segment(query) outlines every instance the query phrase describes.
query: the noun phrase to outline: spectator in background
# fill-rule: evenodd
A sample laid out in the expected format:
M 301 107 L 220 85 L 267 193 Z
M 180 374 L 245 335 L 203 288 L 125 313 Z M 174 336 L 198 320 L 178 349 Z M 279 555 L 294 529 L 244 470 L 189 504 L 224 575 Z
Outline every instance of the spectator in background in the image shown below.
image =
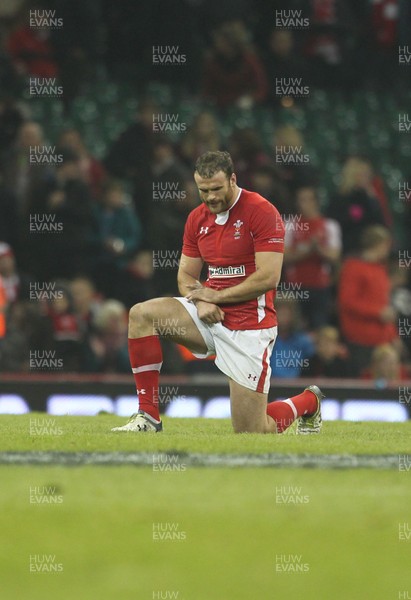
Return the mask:
M 57 149 L 57 154 L 62 156 L 62 162 L 58 163 L 52 177 L 38 186 L 33 193 L 29 213 L 42 216 L 51 220 L 54 230 L 51 252 L 49 235 L 44 235 L 51 226 L 46 223 L 43 230 L 39 233 L 32 231 L 27 242 L 30 246 L 32 263 L 31 272 L 35 272 L 41 280 L 45 280 L 60 277 L 69 279 L 79 272 L 86 272 L 90 269 L 95 250 L 95 241 L 97 237 L 97 228 L 93 207 L 94 203 L 88 186 L 83 182 L 78 156 L 69 149 Z M 40 229 L 44 225 L 39 223 Z
M 352 376 L 359 376 L 362 370 L 369 364 L 373 349 L 379 345 L 393 342 L 398 339 L 398 332 L 396 326 L 397 315 L 390 303 L 391 284 L 389 278 L 388 271 L 385 263 L 389 255 L 391 246 L 391 237 L 389 231 L 384 227 L 376 225 L 367 228 L 363 231 L 360 239 L 361 249 L 358 257 L 349 257 L 344 261 L 340 274 L 338 296 L 338 304 L 339 318 L 341 330 L 350 352 L 350 367 Z
M 235 129 L 228 140 L 228 150 L 236 164 L 236 171 L 239 181 L 244 188 L 250 189 L 253 174 L 257 168 L 270 165 L 271 159 L 264 150 L 263 143 L 258 132 L 251 128 L 242 128 L 240 129 Z
M 219 124 L 215 116 L 209 111 L 201 111 L 195 118 L 193 122 L 180 142 L 180 155 L 190 170 L 199 156 L 207 151 L 216 151 L 220 150 L 221 144 L 221 138 L 219 128 Z
M 6 291 L 4 285 L 2 276 L 0 274 L 0 347 L 6 334 L 6 313 L 8 306 Z
M 127 338 L 127 311 L 123 304 L 115 300 L 106 300 L 99 308 L 94 317 L 93 322 L 94 333 L 89 338 L 83 359 L 82 367 L 85 372 L 92 372 L 106 373 L 113 372 L 128 373 L 130 368 L 128 353 Z
M 185 223 L 189 213 L 198 203 L 198 192 L 194 195 L 190 192 L 193 188 L 192 175 L 178 158 L 172 143 L 166 136 L 158 136 L 154 145 L 151 172 L 153 176 L 153 186 L 157 187 L 157 191 L 152 193 L 150 216 L 147 225 L 147 231 L 148 245 L 157 253 L 163 250 L 163 255 L 153 263 L 158 267 L 156 274 L 156 284 L 159 294 L 177 293 L 176 262 L 181 250 L 181 240 L 183 236 Z M 164 264 L 162 267 L 162 259 L 164 259 Z
M 305 37 L 304 52 L 312 67 L 311 76 L 314 85 L 320 87 L 337 87 L 343 82 L 345 88 L 351 81 L 353 76 L 352 72 L 356 71 L 357 65 L 354 60 L 350 60 L 350 41 L 352 46 L 356 35 L 356 24 L 349 1 L 343 0 L 310 0 L 308 13 L 310 28 Z M 356 72 L 354 82 L 358 80 L 358 76 Z M 350 69 L 346 68 L 349 64 Z
M 72 299 L 73 311 L 79 324 L 81 330 L 83 334 L 89 335 L 92 330 L 92 325 L 96 311 L 97 311 L 100 303 L 95 287 L 91 279 L 85 276 L 80 275 L 71 280 L 69 287 Z
M 153 145 L 155 137 L 153 130 L 153 119 L 155 115 L 160 113 L 160 107 L 150 99 L 141 100 L 134 122 L 127 127 L 114 142 L 111 146 L 105 159 L 104 164 L 108 172 L 112 177 L 124 179 L 134 186 L 135 192 L 133 198 L 136 210 L 142 222 L 146 222 L 150 209 L 152 194 L 152 186 L 151 163 L 153 155 Z
M 265 58 L 265 66 L 268 77 L 269 87 L 269 96 L 270 104 L 288 107 L 294 105 L 293 92 L 289 95 L 279 93 L 282 88 L 285 89 L 289 83 L 290 78 L 296 78 L 302 80 L 299 86 L 308 86 L 306 65 L 297 52 L 295 46 L 294 35 L 292 31 L 274 27 L 271 32 L 268 42 L 268 51 Z
M 9 244 L 0 241 L 0 276 L 1 276 L 6 298 L 9 305 L 19 300 L 29 300 L 29 278 L 20 274 L 17 269 L 15 258 L 13 250 Z
M 399 266 L 398 260 L 398 256 L 390 260 L 389 267 L 389 274 L 391 285 L 391 303 L 397 314 L 399 319 L 411 320 L 411 276 L 410 269 Z M 411 356 L 411 338 L 409 335 L 404 337 L 403 342 L 409 356 Z
M 315 347 L 315 351 L 309 360 L 309 365 L 305 374 L 308 376 L 320 377 L 341 378 L 347 377 L 349 373 L 347 357 L 347 349 L 341 344 L 339 332 L 337 328 L 328 325 L 320 328 L 316 331 L 314 337 Z
M 399 82 L 396 71 L 393 66 L 398 60 L 399 35 L 401 4 L 408 5 L 408 1 L 402 2 L 399 0 L 379 0 L 379 2 L 375 1 L 369 3 L 364 31 L 364 37 L 368 43 L 368 59 L 367 64 L 369 67 L 365 73 L 365 78 L 367 82 L 383 90 L 392 89 L 393 85 L 397 87 Z M 410 21 L 406 19 L 403 23 L 409 32 Z
M 55 352 L 56 359 L 62 359 L 62 370 L 67 372 L 79 370 L 81 365 L 82 339 L 82 335 L 77 318 L 74 311 L 73 301 L 70 290 L 67 284 L 62 282 L 56 282 L 54 289 L 47 302 L 47 316 L 51 323 L 52 339 L 52 348 Z
M 327 215 L 339 222 L 343 233 L 343 253 L 346 255 L 359 249 L 359 242 L 362 233 L 368 226 L 376 224 L 388 226 L 379 202 L 376 197 L 375 187 L 373 185 L 373 176 L 371 167 L 368 161 L 358 157 L 349 157 L 343 166 L 338 194 L 331 202 L 328 210 Z
M 22 108 L 18 104 L 18 103 L 9 96 L 10 91 L 7 87 L 7 92 L 5 92 L 6 86 L 10 85 L 8 76 L 4 75 L 7 84 L 2 84 L 0 72 L 0 131 L 0 172 L 3 172 L 3 168 L 5 161 L 7 161 L 10 153 L 14 145 L 20 128 L 24 121 L 24 116 Z
M 26 121 L 19 127 L 14 145 L 10 150 L 8 157 L 3 164 L 4 184 L 16 197 L 17 210 L 20 216 L 27 215 L 29 203 L 36 187 L 42 184 L 51 176 L 53 169 L 48 163 L 36 163 L 31 161 L 31 152 L 38 155 L 38 149 L 43 147 L 46 143 L 41 125 L 33 121 Z
M 372 380 L 381 385 L 389 385 L 394 382 L 406 380 L 410 378 L 410 371 L 401 363 L 400 354 L 397 348 L 390 344 L 383 344 L 374 348 L 371 355 L 370 364 L 363 371 L 361 375 L 363 379 Z
M 268 90 L 267 78 L 262 63 L 249 42 L 250 35 L 242 21 L 238 20 L 224 23 L 213 31 L 213 44 L 207 55 L 204 66 L 202 89 L 203 97 L 216 103 L 219 108 L 224 109 L 235 105 L 241 108 L 252 108 L 255 104 L 262 103 L 266 98 Z
M 63 27 L 51 30 L 51 42 L 59 69 L 60 78 L 64 91 L 62 101 L 66 110 L 70 108 L 72 100 L 81 92 L 83 85 L 88 83 L 95 75 L 97 71 L 96 59 L 102 50 L 102 4 L 98 1 L 85 2 L 81 0 L 53 0 L 53 7 L 63 23 Z
M 127 195 L 121 182 L 112 180 L 107 183 L 100 202 L 95 207 L 99 238 L 101 247 L 97 261 L 94 277 L 98 287 L 106 296 L 110 295 L 112 289 L 116 287 L 120 270 L 126 265 L 127 261 L 134 251 L 141 245 L 142 237 L 142 226 Z
M 6 46 L 9 53 L 12 58 L 15 69 L 21 74 L 43 78 L 54 78 L 58 77 L 59 72 L 57 64 L 55 59 L 53 47 L 50 41 L 51 29 L 47 27 L 38 28 L 28 26 L 27 7 L 24 7 L 21 12 L 20 18 L 14 29 L 10 34 L 6 42 Z
M 58 146 L 71 149 L 79 158 L 79 166 L 83 181 L 89 188 L 94 198 L 98 198 L 102 191 L 106 176 L 106 172 L 103 166 L 88 150 L 81 136 L 80 132 L 77 129 L 71 128 L 63 131 L 60 135 L 58 141 Z
M 291 194 L 294 196 L 296 190 L 300 187 L 317 185 L 318 176 L 315 170 L 310 164 L 309 155 L 306 150 L 305 143 L 302 133 L 295 126 L 287 124 L 279 127 L 275 130 L 273 142 L 273 146 L 275 165 L 278 170 L 279 175 Z M 290 212 L 294 212 L 294 207 L 290 207 Z
M 276 300 L 275 305 L 278 321 L 278 334 L 271 358 L 272 377 L 277 378 L 295 378 L 304 375 L 309 365 L 309 361 L 314 352 L 314 345 L 311 337 L 306 333 L 302 327 L 298 303 L 293 298 L 285 298 L 280 300 Z
M 265 165 L 257 166 L 253 171 L 250 178 L 251 182 L 250 188 L 261 195 L 272 203 L 283 216 L 290 214 L 291 204 L 291 196 L 287 187 L 282 180 L 277 170 L 270 165 Z
M 6 334 L 0 347 L 0 372 L 28 372 L 30 369 L 30 350 L 51 347 L 51 331 L 50 322 L 40 313 L 40 306 L 38 303 L 19 301 L 10 306 L 7 315 Z
M 18 212 L 17 199 L 13 191 L 5 186 L 2 182 L 2 176 L 0 173 L 0 240 L 8 243 L 17 251 L 19 251 L 19 244 L 21 236 L 21 230 L 20 232 L 21 223 L 20 216 Z
M 312 187 L 304 187 L 297 190 L 296 197 L 296 203 L 298 220 L 291 221 L 286 227 L 284 261 L 286 281 L 297 289 L 305 293 L 300 307 L 309 329 L 316 329 L 328 323 L 330 317 L 332 300 L 332 270 L 337 266 L 341 253 L 341 230 L 337 222 L 322 216 L 316 190 Z
M 127 264 L 122 270 L 119 276 L 119 282 L 115 291 L 113 291 L 121 302 L 129 309 L 135 304 L 148 300 L 156 296 L 156 291 L 154 281 L 153 252 L 147 249 L 139 249 L 131 258 Z

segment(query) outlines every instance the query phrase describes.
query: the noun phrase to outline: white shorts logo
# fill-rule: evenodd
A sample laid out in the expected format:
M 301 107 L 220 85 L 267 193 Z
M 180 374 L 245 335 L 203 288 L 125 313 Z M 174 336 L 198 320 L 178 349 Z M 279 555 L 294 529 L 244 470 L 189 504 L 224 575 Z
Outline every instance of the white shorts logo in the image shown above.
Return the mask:
M 221 278 L 240 277 L 245 276 L 245 265 L 241 265 L 236 267 L 231 266 L 225 267 L 217 267 L 209 266 L 208 270 L 210 279 L 215 278 Z

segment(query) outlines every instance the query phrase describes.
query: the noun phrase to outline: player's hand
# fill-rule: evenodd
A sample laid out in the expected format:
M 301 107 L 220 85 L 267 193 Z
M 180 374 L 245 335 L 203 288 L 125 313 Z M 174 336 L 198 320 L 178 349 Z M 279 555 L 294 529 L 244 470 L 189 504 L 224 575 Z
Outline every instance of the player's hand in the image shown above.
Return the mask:
M 223 311 L 217 305 L 208 302 L 198 301 L 196 305 L 198 317 L 205 323 L 210 325 L 215 323 L 222 322 L 225 316 Z
M 186 295 L 186 299 L 190 301 L 195 301 L 200 300 L 211 303 L 216 304 L 218 303 L 218 291 L 205 287 L 198 285 L 199 281 L 194 284 L 185 286 L 192 290 Z

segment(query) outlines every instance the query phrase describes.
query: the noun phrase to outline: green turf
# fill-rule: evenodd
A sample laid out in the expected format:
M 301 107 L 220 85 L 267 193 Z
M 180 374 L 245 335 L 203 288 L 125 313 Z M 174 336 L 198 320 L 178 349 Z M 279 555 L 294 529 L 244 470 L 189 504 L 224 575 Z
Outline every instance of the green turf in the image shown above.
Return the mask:
M 399 423 L 364 422 L 325 422 L 321 435 L 316 436 L 237 434 L 233 434 L 230 422 L 226 420 L 198 419 L 164 419 L 164 432 L 156 434 L 111 433 L 109 428 L 127 421 L 118 417 L 107 415 L 92 417 L 53 417 L 33 413 L 29 415 L 15 416 L 0 415 L 0 451 L 36 451 L 51 450 L 71 452 L 84 451 L 142 451 L 151 452 L 166 451 L 212 453 L 270 453 L 355 454 L 401 454 L 410 453 L 411 422 Z
M 353 600 L 398 598 L 400 591 L 411 590 L 410 554 L 411 542 L 398 540 L 399 523 L 411 522 L 409 474 L 388 471 L 284 471 L 261 469 L 190 469 L 176 473 L 158 473 L 149 468 L 117 467 L 8 467 L 0 467 L 1 486 L 0 491 L 0 597 L 5 600 L 152 600 L 156 598 L 176 598 L 180 600 L 251 600 L 256 599 Z M 29 573 L 29 555 L 55 555 L 55 564 L 62 564 L 61 573 Z M 30 504 L 29 487 L 53 486 L 62 500 L 61 504 Z M 289 560 L 299 556 L 307 572 L 277 572 L 277 555 Z M 154 523 L 178 529 L 181 539 L 153 540 Z M 278 488 L 291 486 L 304 503 L 281 504 L 277 502 Z
M 110 466 L 69 467 L 55 466 L 0 466 L 0 600 L 165 600 L 272 600 L 329 600 L 378 600 L 411 596 L 410 539 L 399 540 L 399 524 L 411 525 L 411 471 L 345 470 L 195 468 L 180 462 L 176 471 L 159 470 L 157 462 L 150 467 Z M 126 420 L 106 414 L 95 417 L 51 417 L 40 413 L 21 416 L 0 416 L 0 451 L 37 451 L 76 452 L 99 451 L 192 452 L 245 454 L 278 453 L 299 454 L 410 454 L 410 423 L 325 423 L 321 436 L 269 435 L 233 435 L 229 421 L 197 419 L 166 419 L 163 434 L 111 434 L 109 428 Z M 30 573 L 30 555 L 55 556 L 54 565 L 61 565 L 62 572 Z M 153 524 L 180 531 L 180 539 L 153 540 Z M 277 556 L 288 562 L 300 559 L 305 572 L 281 572 Z M 32 488 L 52 488 L 48 495 Z

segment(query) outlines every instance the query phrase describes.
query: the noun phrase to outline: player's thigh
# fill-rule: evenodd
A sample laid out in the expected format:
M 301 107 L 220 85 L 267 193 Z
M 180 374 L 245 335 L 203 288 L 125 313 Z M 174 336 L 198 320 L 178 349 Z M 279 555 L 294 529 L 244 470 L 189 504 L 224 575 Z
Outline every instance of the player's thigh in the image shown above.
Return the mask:
M 270 433 L 270 425 L 267 418 L 267 394 L 262 393 L 249 389 L 231 379 L 229 380 L 230 386 L 231 415 L 234 431 L 239 433 L 243 432 Z
M 143 319 L 146 324 L 149 323 L 151 335 L 157 333 L 160 337 L 165 338 L 185 346 L 191 351 L 199 353 L 207 353 L 207 348 L 204 339 L 193 320 L 188 312 L 180 302 L 174 298 L 169 297 L 151 299 L 145 302 L 133 306 L 130 312 L 130 318 Z

